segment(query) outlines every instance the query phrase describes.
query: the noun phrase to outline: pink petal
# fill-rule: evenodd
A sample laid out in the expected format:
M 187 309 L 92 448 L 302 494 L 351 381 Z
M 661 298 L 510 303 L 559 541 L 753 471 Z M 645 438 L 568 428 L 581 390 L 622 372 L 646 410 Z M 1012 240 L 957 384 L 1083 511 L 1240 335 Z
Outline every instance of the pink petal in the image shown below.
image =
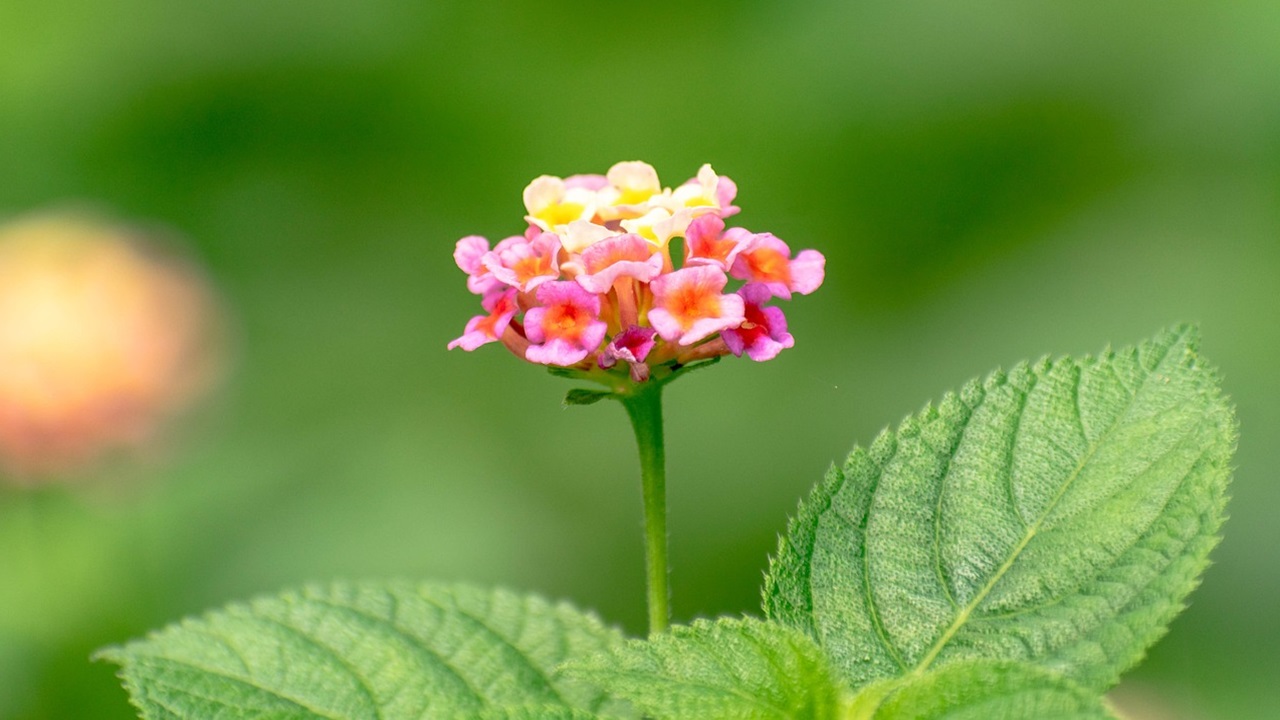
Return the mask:
M 648 321 L 661 337 L 668 341 L 675 341 L 684 331 L 683 326 L 673 317 L 671 313 L 662 308 L 653 308 L 648 313 Z
M 536 295 L 537 301 L 544 306 L 549 306 L 559 304 L 573 304 L 588 310 L 592 315 L 598 315 L 600 310 L 600 300 L 597 295 L 588 292 L 575 282 L 571 281 L 557 281 L 545 284 L 538 288 Z
M 559 237 L 553 233 L 543 232 L 536 235 L 532 241 L 527 241 L 522 238 L 513 238 L 511 243 L 503 242 L 500 248 L 485 254 L 482 259 L 483 264 L 495 278 L 508 285 L 519 289 L 523 292 L 530 292 L 543 283 L 558 278 L 560 274 L 558 255 L 560 248 Z M 538 270 L 537 274 L 530 275 L 530 263 Z
M 460 347 L 467 351 L 471 351 L 485 344 L 499 340 L 507 328 L 517 312 L 516 295 L 514 290 L 491 294 L 485 297 L 482 304 L 491 314 L 472 317 L 467 324 L 463 335 L 448 344 L 448 349 Z
M 564 185 L 566 189 L 581 188 L 593 191 L 598 191 L 609 185 L 609 182 L 605 175 L 597 174 L 578 174 L 564 178 Z
M 562 339 L 556 338 L 544 344 L 531 345 L 526 351 L 526 359 L 532 362 L 550 365 L 571 366 L 583 361 L 589 353 L 586 349 Z
M 717 197 L 717 201 L 720 207 L 720 217 L 726 218 L 738 213 L 740 208 L 731 204 L 736 197 L 737 191 L 736 183 L 727 177 L 722 175 L 719 179 L 716 192 Z
M 809 294 L 819 288 L 823 282 L 825 271 L 825 257 L 819 252 L 815 250 L 802 250 L 791 263 L 790 267 L 792 278 L 790 289 L 803 295 Z
M 724 229 L 724 222 L 717 214 L 706 214 L 698 217 L 691 223 L 686 232 L 686 265 L 714 265 L 727 272 L 732 268 L 736 258 L 753 235 L 741 228 Z
M 655 247 L 638 235 L 628 234 L 606 239 L 587 248 L 580 255 L 587 272 L 576 277 L 577 282 L 585 289 L 594 293 L 607 293 L 618 278 L 624 276 L 634 278 L 642 282 L 649 282 L 662 273 L 663 257 L 655 251 Z
M 598 319 L 600 304 L 599 296 L 585 291 L 574 281 L 552 281 L 539 286 L 535 296 L 540 305 L 529 309 L 525 315 L 525 333 L 531 344 L 525 353 L 526 359 L 544 364 L 571 365 L 578 363 L 599 347 L 607 331 L 607 325 Z M 556 312 L 558 317 L 565 317 L 566 307 L 572 307 L 578 313 L 585 313 L 588 317 L 578 317 L 572 328 L 547 327 L 548 313 Z
M 750 359 L 761 362 L 774 358 L 781 350 L 794 346 L 794 339 L 787 331 L 786 318 L 779 307 L 762 307 L 761 303 L 770 299 L 770 290 L 762 283 L 749 283 L 739 290 L 746 303 L 745 320 L 741 326 L 723 331 L 721 335 L 730 351 L 738 357 L 745 353 Z
M 470 352 L 487 343 L 495 341 L 497 337 L 490 337 L 485 333 L 476 330 L 476 326 L 488 317 L 483 315 L 473 317 L 468 321 L 463 335 L 447 344 L 447 349 L 451 350 L 460 347 L 465 351 Z
M 591 323 L 579 338 L 580 342 L 573 342 L 564 338 L 554 338 L 544 343 L 530 345 L 525 354 L 526 360 L 544 364 L 566 366 L 575 365 L 583 360 L 601 344 L 607 331 L 607 324 L 598 320 Z M 530 327 L 526 326 L 526 332 Z
M 728 279 L 720 268 L 708 265 L 683 268 L 657 278 L 649 285 L 654 294 L 654 306 L 648 313 L 649 321 L 664 339 L 677 342 L 682 345 L 689 345 L 728 327 L 733 327 L 742 322 L 744 308 L 742 298 L 736 294 L 721 295 Z M 704 317 L 688 316 L 681 318 L 675 316 L 667 302 L 672 298 L 678 304 L 676 310 L 680 311 L 689 299 L 678 297 L 687 293 L 702 298 L 713 294 L 718 300 L 719 310 L 715 316 Z
M 726 329 L 735 327 L 743 322 L 743 303 L 741 298 L 735 294 L 721 296 L 721 316 L 696 320 L 677 340 L 678 345 L 690 345 Z
M 474 235 L 464 237 L 457 241 L 454 254 L 455 261 L 459 268 L 468 274 L 473 275 L 483 270 L 480 261 L 481 257 L 489 251 L 489 244 L 486 238 Z
M 545 342 L 546 338 L 543 329 L 543 325 L 547 311 L 545 307 L 535 307 L 530 309 L 525 313 L 524 320 L 524 326 L 527 339 L 532 343 L 539 344 Z

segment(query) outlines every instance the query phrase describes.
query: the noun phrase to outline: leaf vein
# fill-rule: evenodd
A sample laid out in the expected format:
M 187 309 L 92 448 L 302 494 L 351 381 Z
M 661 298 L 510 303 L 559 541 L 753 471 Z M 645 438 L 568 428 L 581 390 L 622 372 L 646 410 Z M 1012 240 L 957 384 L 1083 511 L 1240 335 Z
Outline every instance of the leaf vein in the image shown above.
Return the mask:
M 309 601 L 362 618 L 379 626 L 383 626 L 416 650 L 419 657 L 428 660 L 432 665 L 437 666 L 452 676 L 481 703 L 485 703 L 486 699 L 446 657 L 427 644 L 401 627 L 393 619 L 385 619 L 356 607 L 337 603 L 324 598 L 312 596 L 308 598 Z M 393 607 L 393 618 L 398 605 Z M 388 596 L 394 597 L 393 593 L 387 593 Z
M 962 610 L 912 671 L 912 675 L 921 675 L 932 663 L 964 624 L 975 609 L 980 605 L 1013 565 L 1030 542 L 1039 532 L 1043 523 L 1052 513 L 1084 468 L 1118 425 L 1131 411 L 1138 396 L 1146 386 L 1147 381 L 1164 363 L 1170 356 L 1169 348 L 1162 348 L 1160 357 L 1156 359 L 1151 370 L 1142 377 L 1137 392 L 1129 397 L 1124 410 L 1119 413 L 1097 441 L 1091 444 L 1087 452 L 1034 523 L 1027 531 L 1006 560 L 993 574 L 971 601 Z M 1080 407 L 1080 395 L 1077 391 L 1076 402 L 1078 412 Z
M 455 605 L 454 611 L 460 616 L 470 621 L 485 633 L 514 652 L 524 665 L 533 671 L 536 676 L 541 679 L 547 691 L 560 703 L 567 704 L 563 697 L 553 684 L 551 679 L 545 671 L 530 659 L 524 651 L 490 626 L 480 618 L 468 612 L 459 605 Z M 449 610 L 436 599 L 424 594 L 420 596 L 429 603 L 434 605 L 447 614 Z

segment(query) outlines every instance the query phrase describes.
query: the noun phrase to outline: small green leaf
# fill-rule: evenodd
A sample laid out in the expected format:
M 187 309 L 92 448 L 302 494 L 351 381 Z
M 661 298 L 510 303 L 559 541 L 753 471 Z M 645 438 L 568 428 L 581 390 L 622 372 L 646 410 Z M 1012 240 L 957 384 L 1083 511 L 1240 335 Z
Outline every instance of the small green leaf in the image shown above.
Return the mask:
M 478 717 L 507 708 L 542 707 L 556 709 L 543 716 L 570 719 L 625 716 L 620 705 L 593 688 L 565 677 L 555 669 L 565 660 L 589 656 L 621 643 L 623 637 L 590 615 L 540 598 L 459 586 L 401 583 L 318 586 L 237 605 L 169 627 L 143 640 L 100 652 L 99 657 L 118 663 L 131 699 L 147 720 L 226 717 L 380 719 L 438 717 Z M 496 718 L 530 718 L 529 711 L 512 710 Z
M 563 402 L 566 406 L 575 405 L 590 405 L 611 397 L 613 393 L 607 391 L 603 391 L 580 388 L 575 388 L 568 391 Z
M 1113 718 L 1101 699 L 1063 678 L 1038 667 L 1015 663 L 980 660 L 955 662 L 935 671 L 907 680 L 890 682 L 888 687 L 872 686 L 856 699 L 849 720 L 1049 720 L 1109 720 Z
M 588 680 L 620 698 L 629 700 L 636 708 L 654 718 L 685 718 L 703 720 L 823 720 L 836 717 L 840 692 L 819 649 L 808 636 L 780 625 L 752 619 L 697 621 L 691 626 L 679 626 L 645 640 L 633 640 L 595 659 L 566 666 L 567 673 Z
M 767 576 L 764 602 L 767 616 L 811 633 L 852 686 L 914 673 L 961 658 L 1025 660 L 1061 672 L 1094 692 L 1108 688 L 1164 631 L 1203 571 L 1221 524 L 1235 436 L 1233 413 L 1218 389 L 1216 375 L 1200 360 L 1194 328 L 1173 329 L 1138 347 L 1082 359 L 1042 360 L 968 385 L 882 435 L 866 450 L 856 448 L 842 468 L 833 468 L 794 519 Z

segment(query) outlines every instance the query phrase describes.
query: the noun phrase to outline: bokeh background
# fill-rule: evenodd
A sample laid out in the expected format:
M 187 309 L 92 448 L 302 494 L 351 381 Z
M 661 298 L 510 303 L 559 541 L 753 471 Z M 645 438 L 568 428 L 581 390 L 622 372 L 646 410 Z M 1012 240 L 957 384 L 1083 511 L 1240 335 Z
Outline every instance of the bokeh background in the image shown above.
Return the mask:
M 566 383 L 491 346 L 473 354 L 444 350 L 477 308 L 450 256 L 458 236 L 520 232 L 520 189 L 538 173 L 602 172 L 616 160 L 647 159 L 673 185 L 707 162 L 739 183 L 740 223 L 827 254 L 826 287 L 787 306 L 797 346 L 766 365 L 732 360 L 667 392 L 674 609 L 677 619 L 757 611 L 760 579 L 788 515 L 832 460 L 963 380 L 1021 359 L 1132 343 L 1177 320 L 1196 321 L 1238 407 L 1242 432 L 1227 535 L 1190 607 L 1119 691 L 1137 718 L 1273 719 L 1280 708 L 1280 522 L 1280 62 L 1280 7 L 1273 2 L 701 2 L 359 2 L 0 1 L 0 216 L 86 204 L 122 218 L 162 224 L 187 237 L 228 310 L 232 368 L 219 393 L 172 432 L 166 451 L 114 464 L 72 486 L 2 491 L 0 510 L 0 718 L 133 718 L 109 666 L 87 660 L 92 650 L 231 600 L 330 577 L 404 576 L 498 584 L 571 599 L 636 632 L 644 625 L 638 474 L 624 413 L 612 404 L 562 409 Z

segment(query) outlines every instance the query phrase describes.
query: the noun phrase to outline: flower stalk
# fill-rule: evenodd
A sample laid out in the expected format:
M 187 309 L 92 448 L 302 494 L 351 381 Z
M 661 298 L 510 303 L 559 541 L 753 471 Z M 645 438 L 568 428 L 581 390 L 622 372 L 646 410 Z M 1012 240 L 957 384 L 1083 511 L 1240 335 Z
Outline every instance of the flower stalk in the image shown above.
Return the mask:
M 640 460 L 644 517 L 647 598 L 650 635 L 665 632 L 670 620 L 668 577 L 669 573 L 665 476 L 665 457 L 661 397 L 664 382 L 639 384 L 633 393 L 618 397 L 628 413 L 634 432 Z

